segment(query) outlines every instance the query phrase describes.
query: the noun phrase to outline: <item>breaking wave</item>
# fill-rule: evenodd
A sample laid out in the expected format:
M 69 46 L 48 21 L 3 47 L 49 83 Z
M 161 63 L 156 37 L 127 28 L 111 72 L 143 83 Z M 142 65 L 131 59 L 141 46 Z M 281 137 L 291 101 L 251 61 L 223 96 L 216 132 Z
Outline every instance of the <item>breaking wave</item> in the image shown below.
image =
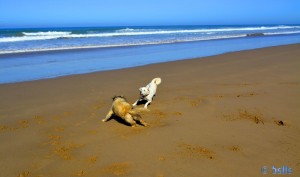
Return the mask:
M 216 36 L 225 33 L 229 33 L 233 32 L 247 34 L 251 33 L 251 31 L 257 31 L 266 35 L 292 34 L 300 33 L 300 31 L 281 31 L 285 29 L 294 30 L 300 29 L 300 26 L 262 26 L 260 27 L 239 27 L 217 28 L 212 28 L 190 29 L 140 29 L 126 28 L 117 30 L 110 32 L 83 33 L 76 34 L 69 31 L 52 31 L 42 32 L 44 31 L 36 32 L 22 32 L 23 36 L 18 36 L 4 37 L 0 38 L 0 43 L 9 42 L 20 42 L 24 41 L 45 40 L 60 39 L 83 38 L 93 38 L 125 36 L 160 35 L 172 35 L 189 34 L 193 35 L 194 34 L 200 34 L 207 35 L 216 34 Z M 282 30 L 280 31 L 264 32 L 264 30 Z

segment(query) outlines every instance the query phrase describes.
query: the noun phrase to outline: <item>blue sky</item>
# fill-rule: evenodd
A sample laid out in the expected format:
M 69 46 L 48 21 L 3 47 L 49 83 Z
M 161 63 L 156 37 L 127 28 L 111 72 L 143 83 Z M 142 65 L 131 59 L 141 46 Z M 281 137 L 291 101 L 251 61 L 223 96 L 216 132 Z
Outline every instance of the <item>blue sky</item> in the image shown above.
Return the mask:
M 80 26 L 128 26 L 151 25 L 212 25 L 245 24 L 300 24 L 300 0 L 250 0 L 246 1 L 240 0 L 169 0 L 78 0 L 0 0 L 0 28 L 29 27 L 57 27 Z

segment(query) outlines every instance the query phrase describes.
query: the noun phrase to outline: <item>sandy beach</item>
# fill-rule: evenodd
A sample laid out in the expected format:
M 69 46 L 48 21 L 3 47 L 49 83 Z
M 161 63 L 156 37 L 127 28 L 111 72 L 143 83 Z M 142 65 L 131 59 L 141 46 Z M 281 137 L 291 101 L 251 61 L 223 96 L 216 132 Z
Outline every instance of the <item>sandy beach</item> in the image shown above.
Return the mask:
M 285 166 L 292 169 L 290 176 L 299 176 L 300 168 L 300 44 L 282 46 L 230 53 L 209 57 L 148 65 L 133 68 L 62 77 L 28 82 L 0 85 L 0 172 L 2 177 L 66 177 L 70 176 L 105 177 L 121 176 L 128 177 L 184 177 L 217 176 L 230 177 L 237 176 L 263 176 L 261 168 L 265 167 L 266 176 L 273 176 L 272 167 L 281 168 Z M 139 95 L 139 87 L 147 85 L 154 77 L 162 77 L 162 83 L 158 88 L 155 99 L 149 107 L 150 111 L 142 114 L 143 118 L 151 127 L 140 126 L 132 128 L 113 119 L 105 123 L 101 122 L 109 109 L 114 95 L 124 95 L 130 103 L 134 103 Z

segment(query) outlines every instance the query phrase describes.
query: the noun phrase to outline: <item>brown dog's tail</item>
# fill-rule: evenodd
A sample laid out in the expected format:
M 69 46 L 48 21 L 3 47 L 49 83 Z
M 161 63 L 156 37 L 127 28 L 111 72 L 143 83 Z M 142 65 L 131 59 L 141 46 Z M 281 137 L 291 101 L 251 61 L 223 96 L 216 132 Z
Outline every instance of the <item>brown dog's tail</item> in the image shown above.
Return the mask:
M 134 115 L 138 115 L 139 113 L 148 112 L 149 112 L 149 110 L 145 108 L 134 108 L 128 112 L 130 113 L 128 114 Z

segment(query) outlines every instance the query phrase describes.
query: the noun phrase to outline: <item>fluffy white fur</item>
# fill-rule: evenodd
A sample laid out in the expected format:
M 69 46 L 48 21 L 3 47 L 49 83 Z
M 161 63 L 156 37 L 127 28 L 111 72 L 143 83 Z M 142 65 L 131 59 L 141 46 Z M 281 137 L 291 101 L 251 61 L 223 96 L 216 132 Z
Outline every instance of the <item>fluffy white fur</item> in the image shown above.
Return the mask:
M 147 101 L 145 105 L 144 106 L 146 109 L 148 105 L 152 102 L 153 98 L 154 97 L 156 93 L 157 87 L 161 82 L 161 78 L 154 78 L 146 87 L 142 87 L 139 89 L 140 93 L 140 97 L 139 98 L 133 105 L 134 106 L 136 106 L 138 102 L 145 100 Z

